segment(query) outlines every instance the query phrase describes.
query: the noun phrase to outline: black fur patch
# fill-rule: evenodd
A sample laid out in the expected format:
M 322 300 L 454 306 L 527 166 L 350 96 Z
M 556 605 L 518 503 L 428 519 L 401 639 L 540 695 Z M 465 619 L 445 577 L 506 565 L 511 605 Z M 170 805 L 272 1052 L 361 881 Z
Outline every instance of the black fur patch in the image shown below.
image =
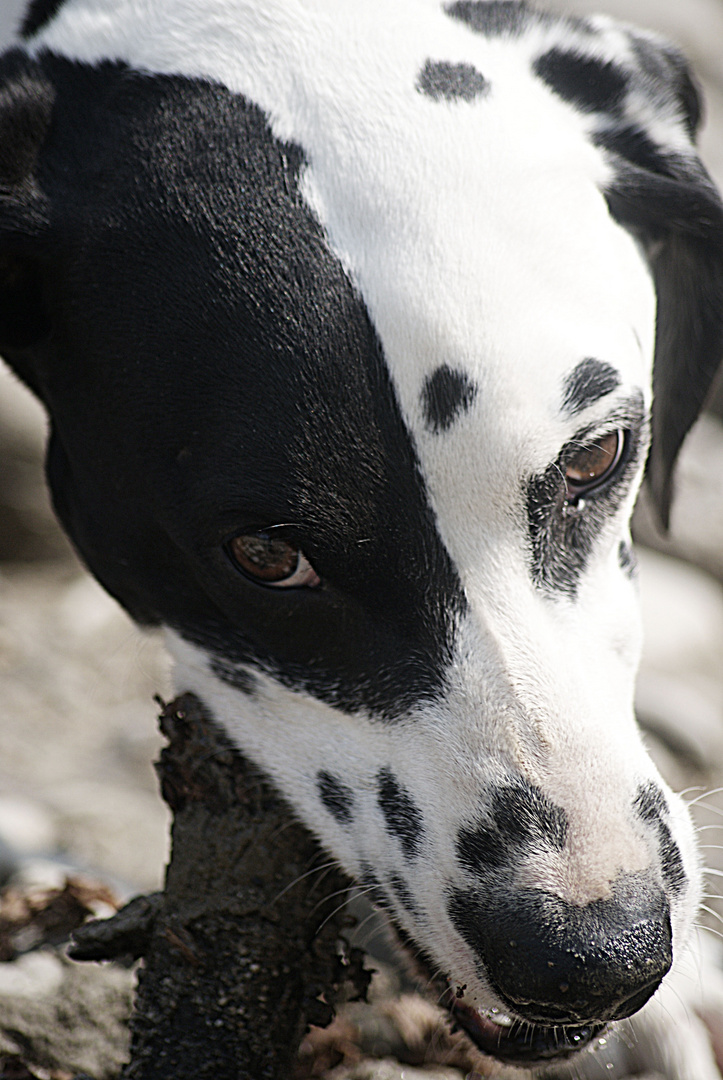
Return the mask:
M 611 62 L 554 47 L 535 60 L 533 67 L 535 72 L 557 95 L 583 112 L 593 112 L 602 111 L 613 114 L 618 114 L 623 103 L 628 84 L 628 76 Z
M 31 37 L 46 25 L 58 12 L 63 4 L 64 0 L 31 0 L 20 28 L 20 35 L 25 38 Z
M 436 433 L 448 430 L 460 412 L 467 410 L 473 402 L 477 393 L 477 387 L 464 372 L 453 369 L 445 364 L 436 369 L 434 373 L 426 379 L 421 392 L 423 412 L 427 426 Z
M 618 548 L 618 563 L 625 574 L 632 579 L 636 577 L 638 568 L 638 561 L 634 550 L 631 545 L 624 541 L 621 541 Z
M 12 50 L 4 55 L 2 61 L 2 83 L 0 87 L 0 183 L 10 186 L 27 182 L 34 170 L 50 121 L 55 94 L 52 85 L 29 63 L 24 53 L 19 50 Z
M 620 375 L 611 365 L 595 359 L 587 358 L 579 363 L 565 379 L 563 383 L 562 412 L 568 416 L 574 416 L 621 385 Z
M 260 110 L 221 86 L 182 77 L 140 74 L 110 61 L 91 66 L 43 53 L 42 64 L 26 60 L 29 71 L 41 73 L 57 99 L 52 122 L 40 147 L 33 135 L 35 183 L 43 195 L 42 218 L 24 190 L 0 197 L 0 229 L 11 229 L 18 249 L 39 220 L 45 230 L 42 290 L 4 288 L 0 305 L 0 343 L 3 353 L 42 398 L 53 418 L 47 470 L 58 516 L 94 574 L 139 622 L 167 625 L 223 662 L 226 674 L 237 666 L 263 669 L 283 684 L 352 714 L 361 709 L 390 722 L 418 703 L 441 694 L 452 653 L 456 620 L 466 604 L 458 578 L 440 537 L 413 446 L 377 336 L 362 301 L 297 188 L 303 152 L 274 138 Z M 323 580 L 317 589 L 264 589 L 235 570 L 223 549 L 229 535 L 289 522 L 283 536 L 306 553 Z M 18 296 L 25 327 L 52 325 L 57 332 L 35 352 L 16 335 Z
M 444 10 L 451 17 L 465 23 L 471 29 L 489 37 L 506 35 L 511 36 L 518 36 L 531 24 L 547 23 L 551 18 L 546 14 L 532 9 L 522 0 L 459 0 L 447 5 Z
M 389 768 L 384 768 L 377 774 L 378 796 L 378 804 L 384 816 L 387 831 L 398 839 L 406 858 L 411 859 L 418 855 L 424 834 L 423 817 L 408 791 L 402 786 Z
M 663 878 L 673 895 L 679 895 L 687 886 L 687 879 L 679 849 L 673 838 L 669 827 L 664 819 L 668 814 L 668 808 L 662 791 L 652 782 L 639 788 L 633 806 L 642 820 L 655 828 L 657 832 Z
M 410 890 L 403 878 L 397 874 L 392 874 L 389 879 L 389 883 L 393 893 L 399 901 L 403 908 L 410 914 L 416 916 L 419 914 Z
M 322 803 L 339 824 L 345 825 L 350 823 L 353 819 L 354 799 L 353 791 L 332 775 L 325 771 L 319 771 L 316 778 L 319 795 Z
M 391 902 L 381 883 L 370 866 L 364 864 L 359 879 L 359 883 L 364 895 L 370 903 L 383 910 L 389 912 L 393 912 L 394 906 Z
M 669 173 L 670 163 L 666 155 L 657 144 L 653 141 L 645 130 L 633 124 L 627 124 L 623 126 L 598 132 L 593 135 L 593 143 L 613 156 L 629 162 L 641 169 L 664 175 Z
M 629 487 L 645 447 L 644 432 L 645 424 L 642 393 L 629 400 L 610 420 L 628 431 L 621 459 L 609 482 L 596 488 L 575 502 L 568 499 L 564 476 L 567 463 L 592 433 L 589 428 L 580 431 L 543 474 L 534 477 L 529 481 L 526 494 L 528 526 L 531 549 L 531 572 L 535 584 L 551 593 L 559 593 L 574 598 L 582 575 L 597 541 L 607 521 L 618 509 Z
M 636 56 L 640 67 L 652 84 L 672 88 L 681 106 L 689 136 L 694 136 L 701 121 L 702 107 L 700 93 L 683 54 L 674 46 L 668 43 L 650 40 L 642 34 L 632 32 L 631 37 Z
M 484 819 L 478 825 L 461 829 L 457 841 L 457 850 L 460 863 L 470 872 L 483 875 L 502 866 L 511 864 L 532 847 L 543 844 L 561 851 L 566 843 L 568 824 L 566 812 L 553 803 L 537 788 L 519 778 L 515 780 L 495 791 Z
M 417 90 L 436 101 L 445 100 L 461 100 L 470 102 L 489 93 L 490 85 L 484 77 L 473 65 L 466 63 L 455 63 L 427 60 L 417 79 Z
M 6 355 L 14 348 L 26 355 L 26 349 L 47 340 L 51 327 L 44 300 L 45 288 L 40 267 L 33 255 L 44 247 L 42 238 L 46 230 L 47 207 L 42 193 L 32 180 L 51 119 L 55 90 L 38 65 L 33 63 L 20 48 L 5 53 L 0 60 L 0 208 L 3 193 L 12 192 L 6 214 L 0 213 L 0 230 L 5 240 L 0 256 L 0 330 Z M 18 373 L 37 393 L 37 377 L 29 365 L 17 364 Z M 25 245 L 18 241 L 23 233 L 26 237 Z
M 210 670 L 223 682 L 248 695 L 254 695 L 257 685 L 255 676 L 250 672 L 239 667 L 220 657 L 212 657 L 210 664 Z

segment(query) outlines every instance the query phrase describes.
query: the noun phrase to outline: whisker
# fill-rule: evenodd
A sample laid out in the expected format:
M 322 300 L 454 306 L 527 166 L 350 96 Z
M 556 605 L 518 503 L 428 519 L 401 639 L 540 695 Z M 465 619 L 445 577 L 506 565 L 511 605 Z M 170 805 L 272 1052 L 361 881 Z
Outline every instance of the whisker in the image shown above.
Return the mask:
M 703 785 L 694 785 L 676 793 L 680 798 L 685 799 L 688 794 L 695 791 L 701 792 L 701 794 L 698 798 L 703 797 L 707 794 L 713 793 Z M 686 805 L 694 805 L 696 800 L 689 800 Z
M 338 860 L 335 859 L 319 866 L 313 867 L 305 873 L 299 875 L 282 889 L 269 903 L 272 904 L 279 900 L 291 889 L 305 879 L 316 873 L 320 873 L 339 866 Z
M 723 932 L 711 927 L 709 927 L 704 924 L 695 923 L 694 928 L 698 931 L 705 931 L 709 933 L 713 934 L 723 940 Z
M 332 918 L 346 906 L 348 905 L 355 896 L 372 894 L 376 888 L 376 885 L 371 885 L 362 890 L 357 889 L 352 896 L 351 889 L 341 904 L 340 904 L 331 912 L 326 917 L 317 929 L 318 934 Z M 337 890 L 321 899 L 313 908 L 312 912 L 317 910 L 321 905 L 348 890 Z
M 696 806 L 706 810 L 707 811 L 716 814 L 721 817 L 723 817 L 723 811 L 721 808 L 707 804 L 701 800 L 696 800 L 687 804 L 689 807 Z
M 702 903 L 700 906 L 701 910 L 705 911 L 713 917 L 723 925 L 723 917 L 713 909 Z
M 697 789 L 701 790 L 701 794 L 694 799 L 687 802 L 688 807 L 697 805 L 701 803 L 703 799 L 723 792 L 723 786 L 712 789 Z M 688 790 L 696 790 L 696 788 L 685 789 Z M 682 798 L 684 793 L 680 793 Z

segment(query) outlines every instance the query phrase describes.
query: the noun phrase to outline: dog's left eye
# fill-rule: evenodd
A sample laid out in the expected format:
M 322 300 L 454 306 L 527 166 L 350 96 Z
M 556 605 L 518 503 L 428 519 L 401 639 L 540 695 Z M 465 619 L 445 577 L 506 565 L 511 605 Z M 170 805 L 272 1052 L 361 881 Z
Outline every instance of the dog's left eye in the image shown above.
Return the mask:
M 314 587 L 320 584 L 319 576 L 299 548 L 286 540 L 272 536 L 265 532 L 239 535 L 230 540 L 227 546 L 228 554 L 236 566 L 248 577 L 257 582 L 268 586 L 281 587 Z
M 617 430 L 601 437 L 589 445 L 578 451 L 566 465 L 565 476 L 569 500 L 574 500 L 600 485 L 611 477 L 620 462 L 624 445 L 624 432 Z

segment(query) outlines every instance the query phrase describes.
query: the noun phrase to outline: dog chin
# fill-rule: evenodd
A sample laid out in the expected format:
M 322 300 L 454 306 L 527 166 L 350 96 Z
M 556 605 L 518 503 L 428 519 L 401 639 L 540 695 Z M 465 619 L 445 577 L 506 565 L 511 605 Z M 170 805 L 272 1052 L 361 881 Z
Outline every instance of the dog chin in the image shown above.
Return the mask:
M 603 1023 L 577 1026 L 544 1026 L 513 1018 L 495 1008 L 484 1009 L 473 1006 L 462 1000 L 455 999 L 450 1008 L 451 1014 L 457 1024 L 483 1053 L 503 1063 L 528 1067 L 539 1065 L 547 1065 L 567 1059 L 587 1047 L 606 1030 L 607 1025 Z
M 411 938 L 385 910 L 384 915 L 398 948 L 409 966 L 410 971 L 424 987 L 437 987 L 440 1003 L 447 1008 L 454 1024 L 465 1033 L 479 1051 L 503 1064 L 528 1068 L 563 1062 L 586 1048 L 603 1035 L 609 1025 L 605 1022 L 576 1025 L 547 1025 L 531 1022 L 506 1013 L 494 1006 L 485 1007 L 467 1000 L 462 989 L 455 989 L 450 978 L 440 975 L 430 960 L 416 945 Z

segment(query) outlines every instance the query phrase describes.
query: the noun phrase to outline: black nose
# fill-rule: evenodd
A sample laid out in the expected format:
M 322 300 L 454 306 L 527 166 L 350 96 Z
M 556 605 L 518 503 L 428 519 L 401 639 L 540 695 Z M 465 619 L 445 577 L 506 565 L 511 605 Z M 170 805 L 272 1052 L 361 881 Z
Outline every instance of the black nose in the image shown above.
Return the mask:
M 524 889 L 482 898 L 475 892 L 456 892 L 450 903 L 450 913 L 457 930 L 480 956 L 493 989 L 516 1014 L 532 1022 L 548 1024 L 581 1024 L 619 1019 L 633 1014 L 651 997 L 672 964 L 672 937 L 668 902 L 661 888 L 642 875 L 624 875 L 619 878 L 610 897 L 579 907 L 540 890 Z

